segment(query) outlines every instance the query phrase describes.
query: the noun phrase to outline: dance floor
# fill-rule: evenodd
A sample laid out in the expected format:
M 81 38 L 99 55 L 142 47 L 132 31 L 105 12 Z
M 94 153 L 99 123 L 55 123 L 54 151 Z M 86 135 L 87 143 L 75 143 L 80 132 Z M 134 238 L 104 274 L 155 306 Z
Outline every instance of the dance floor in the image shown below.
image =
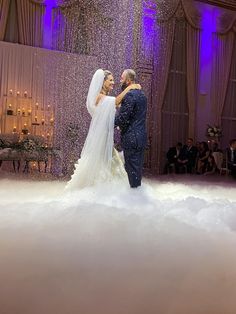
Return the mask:
M 141 189 L 133 190 L 119 183 L 104 185 L 75 192 L 64 192 L 65 182 L 20 180 L 2 178 L 0 184 L 0 314 L 236 314 L 236 182 L 222 178 L 221 183 L 213 179 L 194 176 L 164 177 L 157 179 L 146 179 Z

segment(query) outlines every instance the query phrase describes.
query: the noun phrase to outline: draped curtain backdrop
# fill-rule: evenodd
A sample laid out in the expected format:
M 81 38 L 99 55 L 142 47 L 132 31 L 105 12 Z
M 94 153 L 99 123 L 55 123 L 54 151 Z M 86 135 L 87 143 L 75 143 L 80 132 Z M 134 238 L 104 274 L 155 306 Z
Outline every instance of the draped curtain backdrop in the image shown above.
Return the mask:
M 199 60 L 200 38 L 200 26 L 201 22 L 199 10 L 194 5 L 192 1 L 184 0 L 166 0 L 168 1 L 157 3 L 157 37 L 155 42 L 154 65 L 154 84 L 153 89 L 154 93 L 153 97 L 154 101 L 153 116 L 151 123 L 151 149 L 152 153 L 151 160 L 151 168 L 156 172 L 160 171 L 162 157 L 162 137 L 163 128 L 167 129 L 171 126 L 165 125 L 163 126 L 162 116 L 163 108 L 167 90 L 171 61 L 173 50 L 173 42 L 176 28 L 175 28 L 177 16 L 182 12 L 187 24 L 186 33 L 187 31 L 186 52 L 186 59 L 187 103 L 189 114 L 188 128 L 189 134 L 186 134 L 186 138 L 190 136 L 194 137 L 195 129 L 195 114 L 198 90 L 199 78 Z M 178 122 L 172 132 L 177 137 L 182 137 L 181 131 Z M 183 112 L 186 111 L 184 102 L 182 108 L 178 108 Z M 184 57 L 179 54 L 178 58 Z M 172 143 L 167 143 L 171 145 Z
M 221 142 L 221 147 L 224 148 L 228 146 L 231 138 L 236 138 L 236 112 L 235 108 L 236 90 L 236 39 L 236 12 L 226 12 L 218 18 L 217 28 L 217 32 L 214 36 L 215 45 L 217 49 L 214 57 L 214 61 L 212 77 L 214 81 L 214 85 L 212 85 L 212 109 L 215 114 L 215 122 L 222 127 L 223 135 Z
M 162 141 L 161 146 L 162 155 L 161 158 L 161 169 L 164 168 L 166 152 L 170 146 L 174 146 L 179 141 L 185 141 L 185 138 L 188 131 L 189 112 L 187 102 L 187 88 L 186 67 L 187 69 L 186 60 L 186 21 L 181 11 L 179 13 L 178 17 L 176 20 L 175 31 L 169 75 L 168 76 L 168 81 L 163 104 L 162 109 L 161 121 L 162 125 L 161 136 Z
M 43 41 L 43 15 L 46 7 L 38 2 L 26 0 L 17 0 L 16 5 L 18 21 L 19 33 L 19 43 L 26 45 L 38 47 L 42 47 Z
M 217 29 L 213 36 L 214 51 L 213 62 L 211 94 L 212 106 L 212 111 L 215 123 L 216 124 L 222 127 L 223 137 L 221 140 L 221 147 L 224 148 L 228 146 L 229 140 L 236 137 L 236 122 L 235 124 L 236 117 L 235 106 L 236 86 L 235 81 L 236 77 L 235 68 L 236 46 L 236 12 L 225 11 L 217 18 Z
M 223 136 L 220 143 L 222 148 L 226 148 L 229 144 L 229 140 L 235 138 L 236 138 L 236 107 L 235 103 L 236 97 L 236 39 L 234 42 L 233 55 L 230 74 L 227 90 L 226 97 L 222 112 L 221 119 L 221 124 L 223 132 Z
M 20 44 L 38 47 L 43 47 L 43 22 L 45 10 L 45 6 L 42 1 L 30 0 L 0 0 L 1 11 L 0 12 L 1 16 L 0 25 L 0 40 L 3 40 Z
M 0 0 L 0 40 L 2 41 L 4 38 L 5 32 L 6 30 L 7 20 L 9 9 L 10 4 L 9 0 Z
M 22 125 L 26 122 L 30 132 L 34 134 L 47 136 L 47 133 L 53 131 L 53 146 L 60 149 L 60 158 L 55 161 L 53 170 L 54 174 L 72 174 L 74 163 L 78 158 L 84 142 L 87 133 L 90 120 L 86 107 L 86 99 L 87 89 L 92 75 L 97 67 L 97 61 L 94 57 L 65 53 L 15 44 L 0 42 L 0 132 L 8 133 L 12 132 L 13 126 L 17 126 L 17 132 L 21 132 Z M 19 109 L 19 101 L 26 111 L 31 110 L 32 117 L 37 116 L 40 124 L 42 116 L 45 120 L 44 127 L 32 126 L 27 117 L 22 117 L 19 122 L 18 115 L 7 116 L 6 110 L 11 102 L 14 112 Z M 54 124 L 54 130 L 50 126 L 51 111 L 53 112 Z M 27 90 L 28 97 L 24 99 L 23 94 Z M 10 89 L 14 97 L 8 97 Z M 16 97 L 19 90 L 20 96 Z

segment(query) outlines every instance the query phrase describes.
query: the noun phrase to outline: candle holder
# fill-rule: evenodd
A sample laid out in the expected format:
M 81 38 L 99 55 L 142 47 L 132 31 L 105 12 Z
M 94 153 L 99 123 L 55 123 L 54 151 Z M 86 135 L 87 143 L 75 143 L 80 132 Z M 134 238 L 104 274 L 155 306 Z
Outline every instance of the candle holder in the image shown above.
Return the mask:
M 22 130 L 22 134 L 27 135 L 29 132 L 27 128 L 27 126 L 25 123 L 24 126 Z
M 7 115 L 13 115 L 12 105 L 10 104 L 9 103 L 7 111 Z

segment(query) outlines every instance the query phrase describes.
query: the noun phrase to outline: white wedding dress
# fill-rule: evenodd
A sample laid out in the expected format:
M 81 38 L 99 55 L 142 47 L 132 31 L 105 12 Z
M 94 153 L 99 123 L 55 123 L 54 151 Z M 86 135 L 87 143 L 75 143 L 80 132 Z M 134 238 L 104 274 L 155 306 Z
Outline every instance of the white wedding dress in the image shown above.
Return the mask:
M 101 99 L 99 103 L 96 106 L 96 99 L 101 90 L 104 80 L 104 74 L 103 70 L 98 70 L 94 75 L 90 85 L 87 101 L 87 108 L 92 117 L 88 133 L 80 158 L 75 166 L 75 170 L 70 181 L 67 183 L 66 190 L 79 189 L 90 186 L 119 179 L 123 180 L 127 180 L 127 176 L 121 159 L 118 152 L 113 148 L 114 142 L 114 122 L 116 109 L 115 108 L 115 97 L 107 96 Z

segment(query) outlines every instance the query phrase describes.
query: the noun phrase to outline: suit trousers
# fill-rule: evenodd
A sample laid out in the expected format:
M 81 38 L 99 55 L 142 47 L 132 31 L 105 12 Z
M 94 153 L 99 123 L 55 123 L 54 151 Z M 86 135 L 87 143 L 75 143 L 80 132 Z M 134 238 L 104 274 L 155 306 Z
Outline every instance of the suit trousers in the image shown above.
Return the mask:
M 124 149 L 125 169 L 127 173 L 129 181 L 130 186 L 131 188 L 135 188 L 139 186 L 141 186 L 142 174 L 143 165 L 145 148 L 138 148 L 136 149 Z

